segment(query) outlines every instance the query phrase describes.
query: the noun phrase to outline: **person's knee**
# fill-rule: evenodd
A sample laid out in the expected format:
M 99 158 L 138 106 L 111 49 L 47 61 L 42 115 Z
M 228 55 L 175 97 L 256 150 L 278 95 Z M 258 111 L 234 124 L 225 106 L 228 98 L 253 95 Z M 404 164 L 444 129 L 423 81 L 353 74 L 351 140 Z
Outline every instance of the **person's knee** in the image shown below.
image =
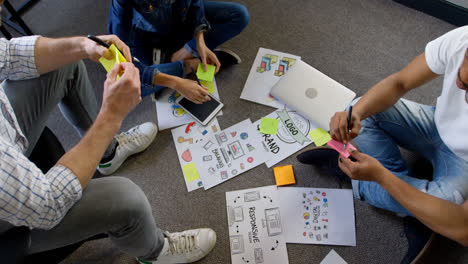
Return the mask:
M 116 186 L 114 189 L 114 196 L 117 200 L 113 203 L 116 207 L 116 217 L 124 220 L 128 223 L 134 222 L 136 220 L 147 217 L 152 214 L 150 206 L 146 196 L 139 186 L 130 180 L 126 178 L 122 177 L 114 177 L 114 183 Z
M 248 10 L 244 5 L 235 3 L 235 7 L 236 21 L 238 21 L 238 24 L 242 31 L 249 23 L 250 21 L 250 16 Z
M 451 186 L 453 185 L 446 182 L 438 181 L 430 181 L 425 189 L 419 191 L 425 192 L 433 196 L 458 204 L 462 204 L 465 202 L 468 190 L 464 189 L 464 184 L 460 184 L 456 186 Z
M 86 74 L 87 76 L 87 70 L 85 65 L 83 61 L 81 60 L 72 64 L 71 64 L 74 70 L 75 76 Z

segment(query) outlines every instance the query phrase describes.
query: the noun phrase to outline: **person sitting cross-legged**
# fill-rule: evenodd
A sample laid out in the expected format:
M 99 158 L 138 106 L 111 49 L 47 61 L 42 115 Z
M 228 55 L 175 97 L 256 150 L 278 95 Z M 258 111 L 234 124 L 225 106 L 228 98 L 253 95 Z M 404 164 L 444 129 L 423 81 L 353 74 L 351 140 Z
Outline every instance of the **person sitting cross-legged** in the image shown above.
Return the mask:
M 216 65 L 216 74 L 223 67 L 240 63 L 241 59 L 237 54 L 230 50 L 219 46 L 242 32 L 249 22 L 250 18 L 246 7 L 238 3 L 196 0 L 158 0 L 154 1 L 142 0 L 112 0 L 109 12 L 108 33 L 115 34 L 130 47 L 132 54 L 140 61 L 132 61 L 140 69 L 143 97 L 157 92 L 166 87 L 173 89 L 192 101 L 199 104 L 210 100 L 207 88 L 194 81 L 185 78 L 198 67 L 201 62 L 205 71 L 207 64 Z
M 319 165 L 338 177 L 352 179 L 354 196 L 365 201 L 374 206 L 395 212 L 400 215 L 414 216 L 431 229 L 468 247 L 468 204 L 466 200 L 468 193 L 468 96 L 468 25 L 453 30 L 427 44 L 425 51 L 400 71 L 389 76 L 375 85 L 359 99 L 355 100 L 351 118 L 351 131 L 348 135 L 347 125 L 348 111 L 335 113 L 330 122 L 330 134 L 335 139 L 348 144 L 352 138 L 359 151 L 351 152 L 351 158 L 340 157 L 335 150 L 323 148 L 314 148 L 298 155 L 297 159 L 302 163 Z M 436 106 L 423 105 L 402 98 L 408 91 L 415 89 L 439 76 L 444 75 L 442 93 L 438 98 Z M 415 177 L 400 153 L 398 146 L 419 153 L 433 164 L 433 178 L 423 179 Z

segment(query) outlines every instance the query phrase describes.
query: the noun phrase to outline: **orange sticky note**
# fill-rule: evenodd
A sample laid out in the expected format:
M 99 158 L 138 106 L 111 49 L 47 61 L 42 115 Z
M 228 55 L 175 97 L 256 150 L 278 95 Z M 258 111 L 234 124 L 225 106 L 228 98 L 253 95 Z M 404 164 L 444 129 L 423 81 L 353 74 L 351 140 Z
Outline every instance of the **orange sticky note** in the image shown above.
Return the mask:
M 282 186 L 286 185 L 295 184 L 296 183 L 295 179 L 292 165 L 286 165 L 288 166 L 274 167 L 274 172 L 277 186 Z

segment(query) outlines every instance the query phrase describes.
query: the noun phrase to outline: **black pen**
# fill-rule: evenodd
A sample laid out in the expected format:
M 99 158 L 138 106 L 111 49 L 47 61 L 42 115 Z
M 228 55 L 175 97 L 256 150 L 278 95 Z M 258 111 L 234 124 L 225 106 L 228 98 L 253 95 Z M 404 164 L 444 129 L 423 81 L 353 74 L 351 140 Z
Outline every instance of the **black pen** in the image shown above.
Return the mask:
M 100 45 L 105 47 L 109 49 L 111 45 L 110 45 L 101 39 L 93 35 L 88 35 L 87 38 L 94 41 Z M 132 56 L 132 59 L 135 61 L 139 62 L 141 61 L 137 59 L 137 58 Z M 122 54 L 123 54 L 121 50 L 116 47 L 118 51 Z
M 198 76 L 197 76 L 195 71 L 194 70 L 192 66 L 190 66 L 190 68 L 193 74 L 195 75 L 197 83 L 201 86 L 202 86 L 202 85 L 199 79 L 198 80 Z
M 349 136 L 350 130 L 350 125 L 351 121 L 352 109 L 353 108 L 351 105 L 348 111 L 347 129 L 348 134 Z M 347 144 L 344 144 L 344 150 L 346 150 Z

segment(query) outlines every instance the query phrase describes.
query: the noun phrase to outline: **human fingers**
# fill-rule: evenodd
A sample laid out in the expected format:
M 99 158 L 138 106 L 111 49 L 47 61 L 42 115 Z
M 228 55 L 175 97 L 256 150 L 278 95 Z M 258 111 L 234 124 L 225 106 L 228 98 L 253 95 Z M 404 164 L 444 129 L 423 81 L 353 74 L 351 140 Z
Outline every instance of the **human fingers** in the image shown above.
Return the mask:
M 215 54 L 212 52 L 211 51 L 212 55 L 212 59 L 213 63 L 217 66 L 216 67 L 215 73 L 218 73 L 220 69 L 221 65 L 221 64 L 219 60 L 216 55 L 217 54 Z
M 191 101 L 197 104 L 202 104 L 203 103 L 203 99 L 199 97 L 194 97 Z
M 209 92 L 205 89 L 203 87 L 199 87 L 199 89 L 197 91 L 198 95 L 198 99 L 202 102 L 206 102 L 212 99 L 210 97 L 209 95 Z
M 98 55 L 96 60 L 99 60 L 100 57 L 103 57 L 107 59 L 108 60 L 110 60 L 114 57 L 113 56 L 110 50 L 102 46 L 97 46 L 96 49 Z
M 356 150 L 351 150 L 350 152 L 350 156 L 356 160 L 358 162 L 362 160 L 363 158 L 363 154 L 360 152 Z
M 347 138 L 347 132 L 345 126 L 346 126 L 346 122 L 344 117 L 343 112 L 337 112 L 333 117 L 333 126 L 329 129 L 331 129 L 331 136 L 336 140 L 344 143 Z
M 115 82 L 120 71 L 124 70 L 123 69 L 120 64 L 115 63 L 109 72 L 108 71 L 106 82 L 110 82 L 108 83 L 110 84 Z
M 338 164 L 340 169 L 347 175 L 352 178 L 351 168 L 352 164 L 352 161 L 343 157 L 344 156 L 340 155 Z
M 105 41 L 110 44 L 112 43 L 121 51 L 128 62 L 131 62 L 132 60 L 130 49 L 118 36 L 114 35 L 107 35 L 103 36 L 98 36 Z

